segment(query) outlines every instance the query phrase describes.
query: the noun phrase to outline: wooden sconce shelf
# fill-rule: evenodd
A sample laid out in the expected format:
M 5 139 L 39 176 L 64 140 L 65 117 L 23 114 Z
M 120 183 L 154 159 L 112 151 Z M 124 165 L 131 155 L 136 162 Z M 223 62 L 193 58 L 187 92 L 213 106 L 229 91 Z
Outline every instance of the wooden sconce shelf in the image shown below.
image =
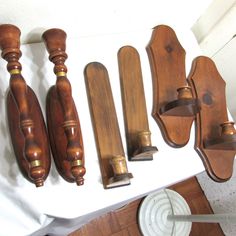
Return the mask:
M 221 182 L 228 180 L 232 176 L 234 159 L 236 152 L 236 132 L 234 128 L 234 123 L 228 121 L 225 93 L 225 82 L 220 75 L 213 61 L 209 57 L 199 56 L 193 62 L 189 78 L 190 83 L 194 89 L 195 96 L 201 101 L 201 109 L 198 115 L 197 113 L 196 128 L 196 137 L 195 148 L 199 154 L 205 166 L 206 170 L 211 178 L 216 181 Z
M 128 185 L 130 184 L 130 178 L 132 178 L 132 174 L 127 172 L 128 170 L 123 147 L 114 103 L 110 84 L 109 79 L 108 73 L 105 67 L 100 63 L 96 62 L 92 62 L 87 65 L 84 72 L 87 92 L 90 109 L 91 118 L 92 120 L 95 138 L 102 177 L 103 184 L 105 189 Z
M 209 140 L 204 140 L 204 147 L 209 149 L 220 150 L 236 150 L 236 132 L 234 126 L 234 122 L 229 121 L 223 122 L 225 123 L 220 124 L 221 133 L 219 136 L 219 137 Z
M 164 106 L 160 107 L 159 113 L 163 116 L 170 116 L 191 117 L 195 116 L 195 114 L 199 112 L 200 108 L 200 104 L 198 100 L 193 98 L 192 96 L 191 87 L 187 85 L 186 86 L 178 88 L 177 91 L 178 95 L 177 96 L 177 100 L 175 100 L 163 105 Z
M 84 152 L 82 136 L 79 119 L 72 95 L 72 91 L 70 83 L 66 76 L 67 68 L 64 63 L 67 58 L 67 55 L 65 51 L 66 47 L 66 33 L 60 29 L 49 29 L 43 33 L 42 37 L 49 53 L 49 60 L 55 64 L 54 69 L 57 79 L 55 85 L 51 87 L 47 95 L 46 114 L 50 141 L 52 152 L 57 169 L 60 175 L 68 182 L 75 182 L 78 186 L 84 184 L 84 177 L 86 170 L 84 166 L 85 163 L 84 158 Z
M 185 72 L 185 51 L 180 44 L 174 31 L 168 26 L 164 25 L 160 25 L 154 28 L 151 39 L 147 47 L 147 51 L 149 58 L 152 73 L 153 87 L 153 106 L 152 115 L 158 124 L 160 128 L 165 141 L 171 146 L 176 147 L 181 147 L 187 144 L 190 136 L 190 129 L 196 113 L 198 113 L 200 109 L 200 105 L 198 100 L 192 96 L 191 88 L 187 82 Z
M 9 90 L 7 96 L 7 116 L 11 139 L 17 162 L 22 173 L 25 178 L 36 185 L 36 187 L 42 186 L 48 175 L 50 168 L 51 161 L 46 128 L 41 109 L 36 96 L 32 89 L 27 85 L 21 73 L 22 68 L 20 62 L 18 61 L 21 55 L 20 46 L 20 31 L 16 26 L 8 24 L 0 25 L 0 47 L 2 51 L 2 58 L 8 62 L 7 69 L 10 74 L 10 81 Z
M 154 146 L 152 146 L 151 141 L 151 133 L 149 129 L 145 97 L 144 92 L 142 77 L 141 67 L 139 54 L 136 49 L 130 46 L 124 46 L 119 50 L 118 55 L 118 59 L 120 79 L 122 99 L 124 119 L 125 126 L 128 157 L 130 161 L 151 160 L 153 159 L 153 154 L 159 150 Z

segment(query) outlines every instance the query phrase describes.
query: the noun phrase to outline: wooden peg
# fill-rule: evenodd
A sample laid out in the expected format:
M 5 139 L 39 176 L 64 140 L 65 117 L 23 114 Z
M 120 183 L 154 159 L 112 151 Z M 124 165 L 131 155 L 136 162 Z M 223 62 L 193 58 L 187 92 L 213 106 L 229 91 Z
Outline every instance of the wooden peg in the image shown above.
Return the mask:
M 145 97 L 143 83 L 140 60 L 139 55 L 136 49 L 130 46 L 124 46 L 119 50 L 118 55 L 118 59 L 120 79 L 122 99 L 125 126 L 128 155 L 130 161 L 143 160 L 153 160 L 153 154 L 158 151 L 156 147 L 152 146 L 151 139 L 151 133 L 149 129 Z
M 9 91 L 7 97 L 7 111 L 10 133 L 15 155 L 20 169 L 25 178 L 34 183 L 38 187 L 43 185 L 44 181 L 48 175 L 50 167 L 50 153 L 46 129 L 41 109 L 36 96 L 31 88 L 26 83 L 21 73 L 22 67 L 19 61 L 21 55 L 20 46 L 20 31 L 16 26 L 8 24 L 0 25 L 0 47 L 2 51 L 2 58 L 7 61 L 7 69 L 10 74 L 10 80 Z
M 87 92 L 93 126 L 97 148 L 103 184 L 104 188 L 112 188 L 131 184 L 130 183 L 130 178 L 132 178 L 132 174 L 128 173 L 127 165 L 126 161 L 123 147 L 115 108 L 110 84 L 109 79 L 108 73 L 105 67 L 100 63 L 96 62 L 92 62 L 87 65 L 84 72 Z
M 199 112 L 200 108 L 200 104 L 198 100 L 193 97 L 191 89 L 187 82 L 185 72 L 185 51 L 179 42 L 173 29 L 165 25 L 160 25 L 154 28 L 151 39 L 147 47 L 147 51 L 149 58 L 152 73 L 153 87 L 153 104 L 152 115 L 158 124 L 165 140 L 168 144 L 174 147 L 181 147 L 187 144 L 190 136 L 191 125 L 195 117 L 195 114 Z
M 236 152 L 236 134 L 233 122 L 229 122 L 228 119 L 225 92 L 225 82 L 220 75 L 213 61 L 209 57 L 199 56 L 193 62 L 191 72 L 189 78 L 190 83 L 194 89 L 195 96 L 201 101 L 201 110 L 197 116 L 196 125 L 196 137 L 195 148 L 202 160 L 207 172 L 212 179 L 218 182 L 226 181 L 232 176 L 234 159 Z
M 49 29 L 43 33 L 42 37 L 46 46 L 49 55 L 49 59 L 54 65 L 54 72 L 57 78 L 55 85 L 50 88 L 47 97 L 47 108 L 46 106 L 47 119 L 50 142 L 55 163 L 59 173 L 67 182 L 76 182 L 77 185 L 84 185 L 84 177 L 86 170 L 84 166 L 85 163 L 84 158 L 84 152 L 82 136 L 79 119 L 72 95 L 71 85 L 66 75 L 67 71 L 67 68 L 64 63 L 67 58 L 66 49 L 66 33 L 60 29 Z

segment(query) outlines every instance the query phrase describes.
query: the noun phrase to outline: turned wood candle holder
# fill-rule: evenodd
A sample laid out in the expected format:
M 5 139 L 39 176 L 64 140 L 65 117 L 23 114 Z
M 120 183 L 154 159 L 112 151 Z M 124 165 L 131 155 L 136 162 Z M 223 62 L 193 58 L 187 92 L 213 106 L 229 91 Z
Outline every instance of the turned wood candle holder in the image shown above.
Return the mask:
M 234 122 L 230 121 L 226 121 L 220 124 L 219 125 L 218 129 L 220 129 L 220 135 L 217 137 L 212 139 L 204 140 L 204 146 L 209 149 L 220 150 L 236 150 L 236 131 L 234 127 Z
M 200 104 L 197 99 L 193 97 L 191 89 L 187 82 L 185 72 L 185 51 L 179 42 L 175 33 L 169 26 L 160 25 L 154 28 L 151 39 L 147 47 L 147 51 L 149 58 L 152 73 L 153 87 L 153 104 L 152 115 L 158 124 L 160 128 L 165 141 L 170 145 L 174 147 L 181 147 L 187 144 L 189 139 L 191 126 L 196 114 L 200 111 Z
M 99 160 L 100 168 L 102 176 L 103 185 L 105 189 L 128 185 L 130 184 L 130 178 L 132 178 L 132 174 L 127 172 L 128 170 L 123 147 L 114 103 L 110 84 L 109 79 L 108 73 L 105 67 L 100 63 L 96 62 L 92 62 L 87 65 L 84 72 L 87 92 L 93 126 Z
M 60 29 L 49 29 L 43 33 L 42 37 L 46 46 L 49 55 L 49 59 L 54 65 L 54 72 L 57 78 L 55 85 L 51 87 L 47 95 L 47 104 L 46 109 L 48 129 L 52 152 L 57 169 L 60 175 L 68 182 L 76 182 L 77 185 L 84 185 L 84 177 L 86 170 L 84 166 L 84 152 L 82 136 L 79 119 L 72 95 L 71 85 L 67 77 L 67 68 L 64 63 L 67 58 L 67 55 L 65 51 L 66 47 L 66 33 Z
M 124 120 L 125 126 L 128 157 L 130 161 L 136 161 L 153 160 L 153 154 L 159 150 L 154 146 L 152 146 L 151 139 L 151 133 L 149 129 L 145 97 L 143 83 L 141 68 L 140 58 L 138 53 L 136 49 L 130 46 L 124 46 L 119 50 L 118 55 L 118 59 L 120 79 L 122 99 Z
M 199 56 L 193 62 L 191 72 L 189 78 L 190 83 L 194 89 L 195 96 L 201 101 L 201 111 L 197 114 L 196 127 L 196 137 L 195 148 L 202 160 L 207 172 L 212 179 L 218 182 L 226 181 L 232 176 L 234 159 L 236 152 L 236 133 L 233 122 L 228 121 L 227 108 L 225 94 L 225 83 L 218 71 L 213 61 L 209 57 Z
M 40 106 L 36 96 L 31 88 L 26 83 L 21 73 L 22 67 L 19 61 L 21 55 L 20 46 L 20 31 L 16 26 L 8 24 L 0 25 L 0 47 L 2 51 L 2 58 L 7 61 L 7 69 L 10 74 L 10 78 L 9 91 L 7 95 L 7 113 L 9 129 L 14 151 L 18 165 L 24 177 L 36 185 L 36 187 L 42 186 L 49 173 L 51 160 L 50 159 L 50 152 L 46 128 Z

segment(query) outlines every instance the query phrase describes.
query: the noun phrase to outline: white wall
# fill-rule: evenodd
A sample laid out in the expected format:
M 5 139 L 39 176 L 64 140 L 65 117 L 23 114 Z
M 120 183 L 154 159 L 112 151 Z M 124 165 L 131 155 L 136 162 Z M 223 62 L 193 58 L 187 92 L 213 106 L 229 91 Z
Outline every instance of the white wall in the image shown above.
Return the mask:
M 204 55 L 211 57 L 214 61 L 221 75 L 226 82 L 226 94 L 227 104 L 234 121 L 236 121 L 236 36 L 236 29 L 235 25 L 236 21 L 236 0 L 229 0 L 225 1 L 219 0 L 214 0 L 206 11 L 193 26 L 192 29 L 199 43 Z M 212 181 L 205 172 L 197 176 L 200 184 L 215 214 L 222 213 L 228 214 L 232 213 L 235 214 L 236 210 L 236 186 L 235 182 L 236 176 L 236 162 L 234 162 L 234 171 L 233 175 L 229 181 L 220 184 Z M 225 222 L 220 224 L 225 235 L 230 236 L 234 236 L 236 231 L 236 225 L 228 220 Z
M 235 38 L 236 34 L 236 29 L 235 25 L 236 21 L 236 0 L 229 0 L 225 1 L 219 0 L 214 0 L 205 12 L 193 26 L 192 29 L 197 39 L 202 50 L 204 55 L 211 57 L 215 62 L 218 69 L 223 78 L 226 82 L 226 94 L 227 104 L 230 112 L 235 122 L 236 120 L 236 55 L 236 42 Z

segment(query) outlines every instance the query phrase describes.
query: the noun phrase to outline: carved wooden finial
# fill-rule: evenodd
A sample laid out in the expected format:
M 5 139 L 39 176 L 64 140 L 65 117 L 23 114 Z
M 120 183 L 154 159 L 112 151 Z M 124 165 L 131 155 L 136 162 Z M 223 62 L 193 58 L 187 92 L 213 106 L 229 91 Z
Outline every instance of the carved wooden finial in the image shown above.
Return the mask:
M 63 30 L 54 28 L 55 29 L 50 29 L 44 32 L 42 36 L 43 39 L 46 46 L 47 50 L 49 54 L 49 60 L 53 62 L 55 65 L 54 69 L 54 73 L 57 74 L 59 72 L 67 72 L 67 69 L 64 63 L 67 58 L 67 55 L 65 51 L 66 49 L 66 34 Z
M 0 33 L 1 31 L 0 38 L 0 47 L 2 51 L 1 55 L 3 59 L 5 59 L 8 63 L 7 68 L 10 73 L 14 73 L 13 69 L 14 70 L 18 71 L 17 70 L 21 71 L 21 65 L 18 61 L 21 55 L 20 46 L 20 35 L 21 33 L 18 27 L 8 24 L 2 24 L 4 25 L 0 25 Z

